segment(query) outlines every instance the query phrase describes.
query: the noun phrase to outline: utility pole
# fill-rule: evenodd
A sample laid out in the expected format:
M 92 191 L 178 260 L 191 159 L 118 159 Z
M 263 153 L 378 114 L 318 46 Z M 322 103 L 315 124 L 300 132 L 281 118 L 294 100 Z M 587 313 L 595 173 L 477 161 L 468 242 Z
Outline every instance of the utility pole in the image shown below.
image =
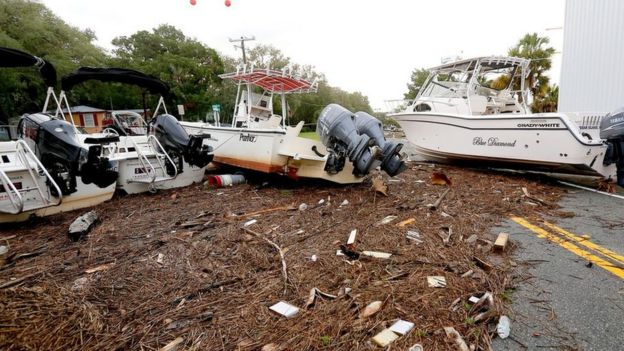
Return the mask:
M 245 65 L 247 62 L 246 58 L 245 45 L 245 41 L 251 41 L 255 40 L 255 36 L 247 37 L 241 36 L 240 39 L 229 39 L 229 41 L 233 43 L 236 42 L 240 42 L 240 46 L 234 45 L 235 48 L 241 48 L 242 52 L 243 62 Z

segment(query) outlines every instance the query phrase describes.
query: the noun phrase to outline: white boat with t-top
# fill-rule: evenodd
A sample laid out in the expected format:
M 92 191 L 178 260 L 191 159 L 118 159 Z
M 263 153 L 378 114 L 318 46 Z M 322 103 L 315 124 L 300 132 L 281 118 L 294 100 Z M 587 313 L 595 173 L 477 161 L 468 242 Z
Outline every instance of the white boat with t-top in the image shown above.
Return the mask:
M 512 57 L 478 57 L 446 64 L 430 69 L 430 74 L 412 103 L 402 111 L 391 115 L 402 127 L 408 140 L 415 146 L 416 151 L 426 159 L 443 162 L 461 162 L 533 170 L 543 172 L 594 176 L 605 181 L 617 181 L 618 165 L 622 163 L 621 131 L 614 114 L 605 116 L 594 113 L 531 113 L 527 105 L 529 90 L 525 84 L 530 60 Z M 581 129 L 578 122 L 586 124 L 587 128 Z M 620 175 L 620 185 L 624 181 Z
M 179 122 L 191 134 L 209 133 L 211 137 L 203 142 L 214 149 L 214 162 L 262 172 L 282 174 L 294 178 L 317 178 L 339 183 L 360 183 L 366 174 L 379 165 L 390 175 L 396 175 L 405 167 L 399 154 L 402 144 L 386 143 L 379 121 L 364 112 L 353 113 L 335 104 L 330 105 L 323 110 L 317 122 L 317 131 L 322 141 L 299 137 L 304 121 L 293 127 L 287 125 L 288 107 L 285 96 L 296 93 L 314 93 L 317 89 L 317 84 L 297 76 L 287 69 L 279 70 L 249 68 L 243 64 L 234 72 L 221 75 L 221 78 L 235 81 L 238 85 L 234 114 L 231 125 L 222 125 L 218 119 L 212 124 L 199 122 Z M 273 108 L 273 101 L 276 96 L 280 98 L 282 115 L 276 114 Z M 356 125 L 359 120 L 361 127 L 360 131 Z
M 17 129 L 18 140 L 0 142 L 0 223 L 25 221 L 32 216 L 45 216 L 57 213 L 96 205 L 111 198 L 114 192 L 117 173 L 114 169 L 114 164 L 102 155 L 102 149 L 108 142 L 118 140 L 114 138 L 91 138 L 84 143 L 78 141 L 75 136 L 73 126 L 64 121 L 56 119 L 45 113 L 34 113 L 21 116 Z M 43 112 L 52 98 L 58 102 L 53 87 L 56 83 L 56 72 L 49 62 L 23 52 L 6 48 L 0 48 L 0 67 L 25 67 L 34 66 L 40 69 L 42 77 L 48 87 Z
M 120 141 L 111 144 L 104 149 L 104 154 L 117 164 L 119 176 L 117 183 L 117 188 L 128 194 L 133 194 L 162 189 L 181 188 L 203 180 L 206 167 L 212 158 L 209 147 L 203 145 L 203 139 L 209 136 L 190 136 L 179 124 L 176 118 L 168 114 L 164 97 L 170 96 L 169 86 L 161 80 L 138 71 L 119 68 L 100 68 L 82 67 L 62 78 L 62 90 L 60 96 L 61 103 L 68 105 L 66 93 L 75 86 L 87 81 L 115 82 L 133 85 L 159 95 L 158 103 L 154 111 L 154 118 L 147 124 L 138 113 L 130 111 L 112 111 L 103 128 L 101 135 L 116 135 Z M 91 138 L 94 134 L 77 134 L 82 139 Z M 68 119 L 73 123 L 74 119 L 67 105 Z M 61 111 L 57 109 L 57 116 L 62 115 Z

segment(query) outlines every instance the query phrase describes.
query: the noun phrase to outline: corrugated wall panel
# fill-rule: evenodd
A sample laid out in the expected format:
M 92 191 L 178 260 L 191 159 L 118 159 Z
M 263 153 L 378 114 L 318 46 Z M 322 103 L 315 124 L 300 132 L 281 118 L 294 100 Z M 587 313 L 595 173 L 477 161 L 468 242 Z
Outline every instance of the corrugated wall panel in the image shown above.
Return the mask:
M 624 106 L 624 0 L 566 0 L 564 38 L 559 99 L 559 111 L 603 111 L 607 112 Z

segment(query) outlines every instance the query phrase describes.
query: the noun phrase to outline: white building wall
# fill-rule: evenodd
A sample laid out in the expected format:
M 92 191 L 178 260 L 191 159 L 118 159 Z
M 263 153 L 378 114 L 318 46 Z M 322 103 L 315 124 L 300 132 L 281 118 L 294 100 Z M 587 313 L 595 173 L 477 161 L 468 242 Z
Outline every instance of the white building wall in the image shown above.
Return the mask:
M 559 111 L 567 112 L 576 111 L 593 111 L 608 112 L 624 106 L 624 0 L 567 0 L 565 12 L 564 33 L 559 99 Z

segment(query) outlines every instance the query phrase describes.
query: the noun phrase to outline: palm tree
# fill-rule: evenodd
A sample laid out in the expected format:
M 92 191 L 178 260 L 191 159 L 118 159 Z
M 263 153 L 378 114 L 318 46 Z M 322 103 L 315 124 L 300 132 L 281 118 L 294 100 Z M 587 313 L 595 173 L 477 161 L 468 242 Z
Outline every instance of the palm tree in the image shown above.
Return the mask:
M 544 94 L 549 82 L 549 78 L 544 73 L 551 68 L 552 62 L 551 57 L 555 52 L 555 48 L 547 46 L 549 43 L 549 37 L 541 37 L 536 33 L 526 35 L 520 39 L 516 46 L 511 48 L 508 53 L 510 57 L 512 56 L 530 59 L 529 72 L 526 83 L 535 99 Z

